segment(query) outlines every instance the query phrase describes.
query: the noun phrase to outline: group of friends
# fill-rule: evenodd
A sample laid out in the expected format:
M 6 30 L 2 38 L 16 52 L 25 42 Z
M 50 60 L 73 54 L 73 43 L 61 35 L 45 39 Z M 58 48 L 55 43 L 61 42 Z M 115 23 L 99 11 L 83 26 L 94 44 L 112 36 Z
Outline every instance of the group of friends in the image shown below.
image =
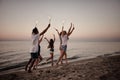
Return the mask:
M 39 33 L 38 29 L 36 28 L 37 27 L 33 28 L 31 37 L 32 41 L 32 47 L 30 51 L 31 57 L 25 67 L 25 71 L 28 71 L 29 73 L 32 72 L 32 69 L 36 69 L 37 66 L 43 59 L 40 53 L 41 52 L 41 48 L 40 44 L 43 39 L 43 36 L 48 43 L 49 44 L 48 47 L 50 51 L 50 55 L 51 55 L 46 61 L 50 60 L 51 58 L 52 65 L 51 63 L 52 67 L 54 64 L 53 60 L 54 54 L 54 46 L 55 40 L 55 35 L 53 35 L 54 38 L 49 40 L 50 39 L 46 39 L 48 38 L 44 37 L 44 35 L 50 27 L 51 26 L 50 22 L 47 27 L 41 32 Z M 60 55 L 56 63 L 57 66 L 61 61 L 61 64 L 63 64 L 63 58 L 65 55 L 65 59 L 66 63 L 68 63 L 67 58 L 67 52 L 66 54 L 67 46 L 67 42 L 69 39 L 69 37 L 72 33 L 74 29 L 75 29 L 73 24 L 71 22 L 70 28 L 69 28 L 67 33 L 66 29 L 65 31 L 63 26 L 61 32 L 57 31 L 59 30 L 55 28 L 56 31 L 58 35 L 60 40 L 60 44 L 59 48 L 60 52 Z

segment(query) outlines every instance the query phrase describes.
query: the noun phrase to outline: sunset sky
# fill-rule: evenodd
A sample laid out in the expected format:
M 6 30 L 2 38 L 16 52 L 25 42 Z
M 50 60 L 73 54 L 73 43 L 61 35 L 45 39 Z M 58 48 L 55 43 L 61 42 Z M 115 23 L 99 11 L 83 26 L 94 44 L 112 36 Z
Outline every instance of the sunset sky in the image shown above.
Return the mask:
M 47 26 L 49 22 L 48 17 L 49 15 L 51 18 L 51 27 L 45 35 L 47 37 L 51 37 L 53 33 L 54 34 L 57 35 L 57 34 L 54 29 L 54 27 L 59 29 L 60 31 L 64 19 L 64 24 L 65 30 L 68 30 L 71 22 L 74 23 L 75 27 L 75 31 L 73 33 L 70 38 L 75 39 L 111 39 L 120 38 L 120 0 L 0 0 L 0 40 L 29 40 L 30 38 L 32 29 L 35 27 L 35 22 L 38 21 L 38 25 L 37 26 L 40 32 Z

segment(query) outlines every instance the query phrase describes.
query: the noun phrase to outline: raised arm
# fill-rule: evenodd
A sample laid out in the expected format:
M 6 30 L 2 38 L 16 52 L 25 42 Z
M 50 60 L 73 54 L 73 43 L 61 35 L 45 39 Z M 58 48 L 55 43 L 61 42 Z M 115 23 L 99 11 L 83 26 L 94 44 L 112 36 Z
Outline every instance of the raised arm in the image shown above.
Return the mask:
M 54 40 L 55 43 L 55 34 L 53 34 Z
M 72 29 L 68 34 L 68 36 L 70 36 L 75 28 L 74 29 L 74 25 Z
M 46 28 L 39 34 L 42 35 L 49 29 L 50 25 L 49 23 L 47 27 L 48 28 Z
M 64 26 L 62 26 L 62 31 L 60 32 L 63 32 L 64 28 Z
M 39 44 L 40 44 L 44 36 L 43 34 L 42 36 L 39 40 Z
M 58 29 L 54 28 L 57 32 L 59 36 L 59 32 Z
M 62 41 L 61 36 L 58 30 L 58 29 L 55 28 L 55 29 L 57 32 L 60 40 L 60 44 L 62 44 Z
M 44 39 L 49 43 L 49 40 L 45 37 Z
M 70 33 L 72 26 L 72 22 L 71 25 L 68 31 L 68 33 Z

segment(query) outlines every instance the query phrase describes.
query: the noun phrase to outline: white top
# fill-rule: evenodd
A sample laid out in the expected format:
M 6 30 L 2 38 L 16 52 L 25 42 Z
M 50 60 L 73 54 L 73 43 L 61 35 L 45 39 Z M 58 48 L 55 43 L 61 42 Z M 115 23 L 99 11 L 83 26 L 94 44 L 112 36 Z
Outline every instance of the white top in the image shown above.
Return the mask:
M 67 45 L 68 38 L 67 34 L 63 36 L 61 34 L 62 44 L 63 45 Z
M 39 38 L 39 34 L 33 35 L 33 33 L 31 37 L 32 39 L 32 46 L 30 51 L 31 53 L 35 53 L 38 52 L 38 44 Z

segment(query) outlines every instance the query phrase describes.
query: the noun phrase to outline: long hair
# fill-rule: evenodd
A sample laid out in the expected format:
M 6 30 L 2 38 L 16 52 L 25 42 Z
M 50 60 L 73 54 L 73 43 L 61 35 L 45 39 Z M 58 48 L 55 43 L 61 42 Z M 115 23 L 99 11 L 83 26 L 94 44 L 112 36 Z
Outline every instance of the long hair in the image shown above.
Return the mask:
M 62 35 L 66 35 L 68 33 L 66 31 L 62 31 L 61 33 L 60 31 L 60 37 Z
M 62 32 L 60 32 L 60 37 L 62 34 Z
M 50 39 L 49 46 L 50 48 L 54 48 L 54 43 L 53 39 Z
M 35 28 L 37 27 L 33 28 L 32 33 L 33 34 L 38 34 L 39 32 L 37 28 Z

